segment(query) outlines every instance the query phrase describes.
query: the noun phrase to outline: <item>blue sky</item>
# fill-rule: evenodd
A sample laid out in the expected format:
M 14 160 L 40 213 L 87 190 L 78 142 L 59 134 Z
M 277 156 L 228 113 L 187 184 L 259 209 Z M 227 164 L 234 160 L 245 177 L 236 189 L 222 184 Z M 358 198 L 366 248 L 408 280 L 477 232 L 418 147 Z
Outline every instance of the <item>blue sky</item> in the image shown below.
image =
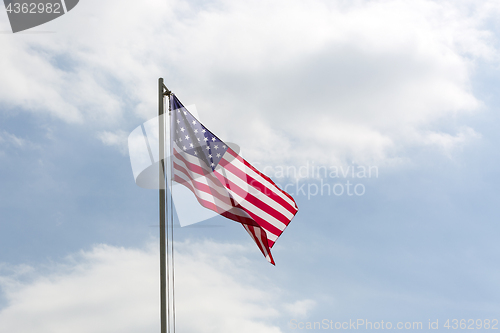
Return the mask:
M 493 1 L 319 1 L 223 1 L 145 1 L 141 2 L 85 0 L 65 16 L 21 34 L 0 33 L 0 326 L 0 332 L 135 332 L 158 329 L 158 192 L 135 186 L 127 148 L 127 134 L 157 113 L 157 79 L 161 76 L 186 106 L 194 103 L 203 123 L 223 140 L 240 145 L 246 159 L 257 166 L 300 168 L 308 163 L 329 168 L 376 167 L 379 175 L 366 178 L 347 176 L 301 179 L 273 177 L 279 184 L 303 184 L 306 190 L 320 184 L 363 184 L 364 195 L 304 195 L 291 188 L 300 210 L 272 250 L 277 266 L 269 265 L 240 225 L 217 217 L 186 228 L 176 228 L 179 332 L 295 332 L 291 320 L 300 323 L 330 321 L 342 323 L 361 319 L 373 322 L 422 322 L 424 331 L 430 321 L 438 320 L 441 331 L 447 319 L 499 319 L 499 185 L 499 55 L 497 22 L 500 6 Z M 0 13 L 0 31 L 10 31 L 6 12 Z

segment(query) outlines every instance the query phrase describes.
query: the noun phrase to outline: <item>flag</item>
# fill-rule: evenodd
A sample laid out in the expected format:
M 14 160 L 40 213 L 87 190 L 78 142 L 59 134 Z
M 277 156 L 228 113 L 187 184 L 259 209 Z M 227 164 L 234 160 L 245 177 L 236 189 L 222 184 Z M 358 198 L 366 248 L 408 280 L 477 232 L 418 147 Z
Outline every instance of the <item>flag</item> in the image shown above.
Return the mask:
M 192 191 L 198 201 L 202 206 L 215 212 L 227 218 L 241 223 L 270 263 L 275 264 L 270 250 L 297 212 L 298 208 L 294 200 L 289 194 L 277 187 L 274 182 L 251 165 L 226 144 L 199 122 L 182 104 L 173 93 L 170 99 L 172 111 L 171 135 L 172 145 L 172 177 L 174 181 L 185 186 Z

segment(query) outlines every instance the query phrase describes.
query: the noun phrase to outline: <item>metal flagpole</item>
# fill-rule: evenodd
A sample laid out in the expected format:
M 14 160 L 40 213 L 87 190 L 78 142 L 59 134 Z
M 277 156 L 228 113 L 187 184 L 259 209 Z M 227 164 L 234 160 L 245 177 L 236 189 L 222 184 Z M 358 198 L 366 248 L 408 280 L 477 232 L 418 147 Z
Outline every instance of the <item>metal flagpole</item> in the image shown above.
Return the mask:
M 159 212 L 160 226 L 160 304 L 161 333 L 165 333 L 170 332 L 170 293 L 167 294 L 167 288 L 170 288 L 169 277 L 167 270 L 168 263 L 167 253 L 168 249 L 166 235 L 166 219 L 167 215 L 166 208 L 166 187 L 165 148 L 165 137 L 164 96 L 170 96 L 171 92 L 166 88 L 163 82 L 163 78 L 159 78 L 158 86 L 159 92 L 159 110 L 158 114 L 159 124 L 159 204 L 160 208 Z
M 167 304 L 166 299 L 166 260 L 165 225 L 166 212 L 165 201 L 165 186 L 164 143 L 164 123 L 163 119 L 164 109 L 164 98 L 163 79 L 159 78 L 159 110 L 158 114 L 159 128 L 159 198 L 160 214 L 159 212 L 160 224 L 160 303 L 161 333 L 167 333 L 166 320 Z

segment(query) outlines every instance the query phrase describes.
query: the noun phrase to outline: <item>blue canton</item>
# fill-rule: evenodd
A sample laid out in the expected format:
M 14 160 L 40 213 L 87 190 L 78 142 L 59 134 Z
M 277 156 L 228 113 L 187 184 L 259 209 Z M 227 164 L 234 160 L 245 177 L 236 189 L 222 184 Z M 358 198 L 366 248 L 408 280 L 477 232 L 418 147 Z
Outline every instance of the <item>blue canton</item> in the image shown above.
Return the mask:
M 171 105 L 172 111 L 172 138 L 177 147 L 186 153 L 200 159 L 214 171 L 228 148 L 228 146 L 198 121 L 182 104 L 175 95 L 172 95 L 172 101 Z

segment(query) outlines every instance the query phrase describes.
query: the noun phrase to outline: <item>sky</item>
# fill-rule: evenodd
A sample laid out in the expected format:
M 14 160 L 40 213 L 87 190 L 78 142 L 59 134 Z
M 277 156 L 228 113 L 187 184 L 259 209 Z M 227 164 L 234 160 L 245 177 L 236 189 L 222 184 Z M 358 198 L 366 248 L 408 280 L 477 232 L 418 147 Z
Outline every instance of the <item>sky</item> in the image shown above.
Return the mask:
M 382 328 L 412 331 L 446 331 L 465 328 L 486 331 L 500 328 L 499 203 L 500 86 L 499 3 L 495 1 L 286 0 L 257 1 L 116 0 L 82 0 L 71 12 L 43 25 L 13 35 L 5 10 L 0 11 L 0 333 L 15 332 L 134 332 L 159 331 L 159 291 L 158 192 L 135 185 L 127 144 L 130 132 L 157 114 L 157 84 L 159 76 L 186 106 L 194 106 L 203 124 L 224 141 L 237 143 L 246 159 L 294 196 L 300 210 L 272 249 L 276 267 L 269 264 L 241 226 L 218 216 L 184 228 L 176 219 L 175 242 L 177 328 L 179 332 L 216 332 L 377 331 Z

